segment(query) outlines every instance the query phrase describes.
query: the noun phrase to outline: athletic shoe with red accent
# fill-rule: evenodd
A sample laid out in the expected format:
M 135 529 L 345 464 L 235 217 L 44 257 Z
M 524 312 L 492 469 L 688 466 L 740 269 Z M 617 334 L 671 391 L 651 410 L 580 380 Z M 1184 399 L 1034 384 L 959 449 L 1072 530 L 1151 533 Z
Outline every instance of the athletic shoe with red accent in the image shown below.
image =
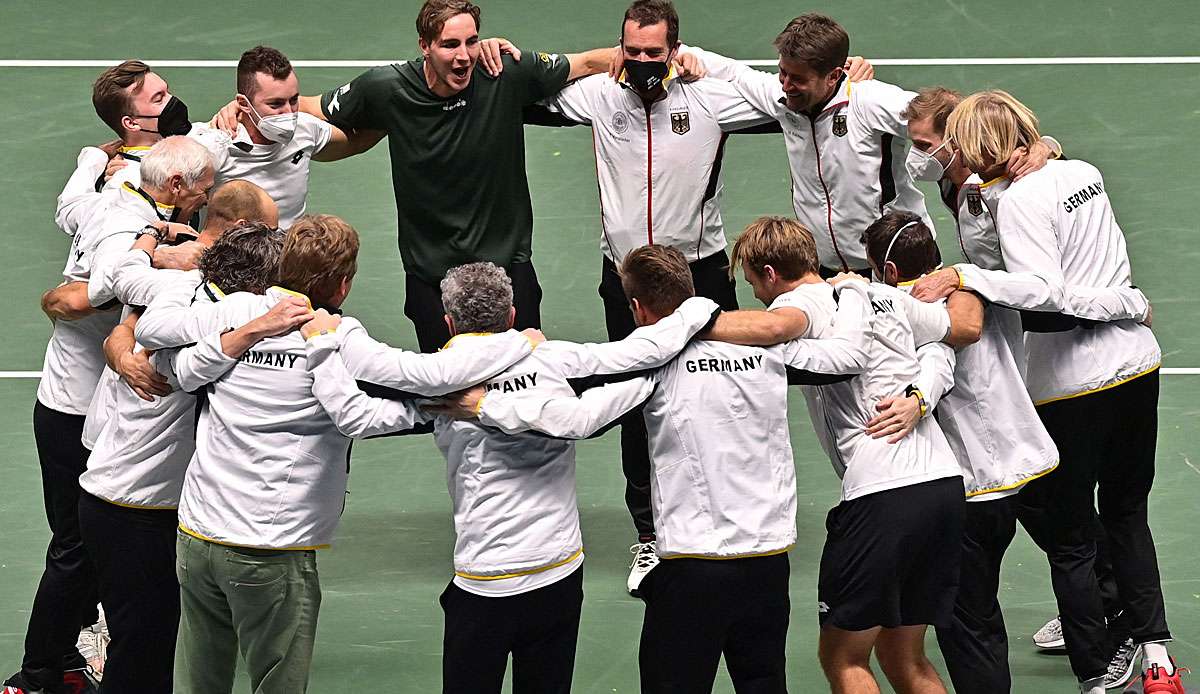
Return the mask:
M 1168 675 L 1156 664 L 1144 672 L 1141 679 L 1144 694 L 1187 694 L 1181 680 L 1181 672 L 1187 669 L 1175 666 L 1174 658 L 1171 658 L 1171 663 L 1174 669 L 1173 674 Z

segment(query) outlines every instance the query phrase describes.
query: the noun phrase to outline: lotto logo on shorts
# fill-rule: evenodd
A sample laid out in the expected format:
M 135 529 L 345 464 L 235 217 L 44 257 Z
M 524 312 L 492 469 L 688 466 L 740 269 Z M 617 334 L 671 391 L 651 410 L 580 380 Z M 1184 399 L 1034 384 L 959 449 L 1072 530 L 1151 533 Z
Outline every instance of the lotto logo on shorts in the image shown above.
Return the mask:
M 830 612 L 830 607 L 826 602 L 820 601 L 817 603 L 818 609 L 819 614 L 826 614 Z

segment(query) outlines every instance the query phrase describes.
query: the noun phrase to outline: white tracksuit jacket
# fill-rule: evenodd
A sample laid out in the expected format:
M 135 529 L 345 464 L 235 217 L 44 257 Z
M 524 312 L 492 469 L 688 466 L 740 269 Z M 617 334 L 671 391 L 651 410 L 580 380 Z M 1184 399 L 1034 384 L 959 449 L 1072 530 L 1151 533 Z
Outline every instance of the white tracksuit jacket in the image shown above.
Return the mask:
M 755 109 L 776 119 L 782 127 L 791 169 L 793 205 L 797 218 L 813 233 L 821 265 L 835 270 L 869 268 L 860 236 L 869 225 L 891 210 L 916 213 L 931 230 L 935 229 L 925 207 L 923 194 L 917 189 L 904 165 L 908 142 L 907 120 L 900 115 L 916 93 L 874 80 L 852 83 L 844 77 L 830 101 L 815 118 L 791 111 L 780 101 L 785 97 L 776 74 L 763 72 L 714 53 L 690 47 L 708 69 L 710 78 L 730 80 Z
M 990 270 L 967 264 L 957 266 L 963 285 L 998 305 L 1024 310 L 1066 314 L 1100 322 L 1060 332 L 1026 333 L 1027 387 L 1036 405 L 1113 386 L 1154 370 L 1161 364 L 1161 351 L 1151 330 L 1139 322 L 1145 318 L 1145 296 L 1131 288 L 1131 272 L 1124 236 L 1117 223 L 1099 170 L 1084 161 L 1049 161 L 1044 168 L 1008 185 L 996 207 L 996 223 L 1006 271 Z M 985 201 L 990 193 L 983 187 Z
M 454 559 L 456 582 L 469 590 L 480 582 L 510 582 L 548 572 L 580 559 L 582 552 L 575 484 L 575 438 L 585 438 L 619 418 L 645 399 L 650 389 L 642 378 L 586 391 L 586 406 L 559 420 L 559 439 L 531 433 L 510 435 L 478 423 L 436 418 L 434 431 L 436 441 L 447 460 L 447 481 L 453 507 L 456 536 Z M 601 344 L 578 344 L 556 341 L 543 342 L 528 356 L 487 381 L 483 409 L 510 407 L 532 417 L 553 415 L 556 399 L 575 398 L 568 379 L 645 370 L 659 366 L 673 358 L 712 318 L 719 307 L 707 298 L 693 298 L 655 325 L 637 329 L 623 341 Z M 403 430 L 429 418 L 414 403 L 369 397 L 360 391 L 349 373 L 355 367 L 336 334 L 312 337 L 307 346 L 314 394 L 342 433 L 356 438 Z M 454 337 L 442 353 L 456 355 L 473 348 L 468 335 Z M 518 593 L 536 588 L 539 584 L 522 581 Z
M 68 414 L 86 415 L 106 363 L 103 353 L 103 341 L 120 320 L 120 311 L 112 310 L 93 314 L 77 320 L 55 322 L 44 360 L 43 375 L 38 390 L 38 400 L 48 408 Z M 164 218 L 173 210 L 168 206 L 158 205 L 143 197 L 134 188 L 122 186 L 100 213 L 88 215 L 73 237 L 68 259 L 63 272 L 64 282 L 87 281 L 94 275 L 106 276 L 135 242 L 137 232 L 147 224 Z M 99 306 L 113 297 L 109 296 L 92 304 Z
M 80 481 L 82 488 L 97 497 L 121 506 L 140 508 L 173 509 L 177 507 L 186 469 L 195 449 L 195 396 L 181 389 L 163 360 L 169 358 L 165 352 L 151 355 L 151 364 L 167 377 L 172 393 L 147 401 L 142 399 L 110 369 L 106 369 L 85 426 L 85 440 L 92 439 L 92 453 Z M 214 287 L 202 288 L 199 271 L 156 270 L 150 267 L 148 255 L 141 251 L 129 251 L 118 265 L 114 275 L 114 290 L 118 299 L 128 306 L 172 305 L 185 306 L 193 302 L 207 303 L 223 295 Z M 221 328 L 215 323 L 197 328 L 192 340 L 198 340 Z M 144 349 L 136 344 L 135 352 Z
M 602 218 L 601 251 L 618 266 L 630 250 L 651 243 L 666 245 L 681 251 L 689 261 L 696 261 L 725 249 L 726 243 L 720 207 L 723 185 L 721 170 L 727 132 L 774 120 L 753 108 L 728 81 L 708 79 L 685 83 L 673 78 L 673 71 L 665 82 L 665 95 L 647 108 L 639 95 L 605 75 L 594 75 L 572 83 L 545 103 L 568 119 L 592 126 Z
M 327 546 L 331 542 L 343 507 L 348 477 L 349 440 L 341 435 L 312 393 L 312 377 L 307 367 L 305 342 L 297 331 L 262 341 L 236 360 L 221 352 L 219 331 L 174 355 L 171 366 L 181 388 L 190 392 L 211 383 L 197 429 L 196 451 L 186 472 L 179 508 L 180 528 L 197 537 L 222 544 L 275 549 L 301 549 Z M 516 330 L 493 336 L 464 338 L 471 346 L 461 353 L 417 354 L 387 347 L 370 339 L 357 321 L 344 317 L 339 333 L 364 357 L 365 368 L 354 376 L 423 395 L 440 395 L 483 381 L 530 353 L 529 341 Z M 206 320 L 222 326 L 240 326 L 264 313 L 291 292 L 274 286 L 263 296 L 238 292 L 211 305 L 147 310 L 136 330 L 145 346 L 155 338 L 147 332 L 171 323 L 158 339 L 187 340 L 185 331 Z
M 845 283 L 832 339 L 798 340 L 767 348 L 708 341 L 694 341 L 673 361 L 643 380 L 650 390 L 645 411 L 652 466 L 652 505 L 656 521 L 657 553 L 663 557 L 739 558 L 786 552 L 795 542 L 796 485 L 787 418 L 787 366 L 825 374 L 855 374 L 864 367 L 871 333 L 871 317 L 864 284 Z M 519 408 L 507 400 L 488 398 L 483 403 L 479 421 L 513 432 L 533 429 L 554 436 L 570 436 L 572 413 L 585 407 L 580 399 L 566 398 L 540 408 Z M 630 392 L 615 390 L 610 397 L 629 398 Z

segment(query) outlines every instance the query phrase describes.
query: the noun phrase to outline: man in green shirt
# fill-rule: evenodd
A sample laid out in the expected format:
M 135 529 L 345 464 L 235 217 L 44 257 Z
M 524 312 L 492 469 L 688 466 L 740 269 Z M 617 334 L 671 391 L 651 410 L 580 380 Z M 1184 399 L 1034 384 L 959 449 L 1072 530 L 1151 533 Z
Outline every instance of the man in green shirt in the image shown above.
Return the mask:
M 568 55 L 526 52 L 524 61 L 504 55 L 502 71 L 493 77 L 480 61 L 479 8 L 466 0 L 426 0 L 416 21 L 422 58 L 368 70 L 354 80 L 319 97 L 301 97 L 301 109 L 349 131 L 375 130 L 387 133 L 397 208 L 399 248 L 406 273 L 405 314 L 413 321 L 422 351 L 435 351 L 449 339 L 438 284 L 449 268 L 475 261 L 490 261 L 506 269 L 513 282 L 517 328 L 539 327 L 541 292 L 531 260 L 532 210 L 526 174 L 522 109 L 556 93 L 571 80 L 607 70 L 614 50 L 609 48 Z

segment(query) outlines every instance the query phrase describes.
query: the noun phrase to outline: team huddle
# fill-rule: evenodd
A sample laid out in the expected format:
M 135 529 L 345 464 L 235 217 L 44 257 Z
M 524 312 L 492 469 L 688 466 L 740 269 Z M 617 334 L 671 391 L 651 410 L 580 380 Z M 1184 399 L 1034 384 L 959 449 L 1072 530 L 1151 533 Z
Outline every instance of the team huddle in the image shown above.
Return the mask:
M 620 46 L 563 55 L 480 38 L 480 9 L 466 0 L 426 0 L 416 20 L 421 58 L 372 69 L 319 96 L 304 96 L 288 58 L 264 45 L 244 52 L 237 67 L 235 98 L 206 123 L 195 122 L 161 75 L 135 59 L 105 70 L 92 86 L 95 112 L 119 139 L 81 150 L 54 217 L 72 241 L 61 284 L 42 296 L 52 328 L 33 416 L 51 542 L 31 611 L 21 666 L 3 692 L 231 693 L 240 659 L 255 693 L 306 691 L 321 600 L 316 554 L 334 541 L 346 501 L 353 438 L 430 434 L 445 458 L 455 533 L 452 577 L 443 593 L 442 692 L 499 694 L 511 658 L 514 693 L 570 692 L 583 602 L 584 554 L 574 477 L 576 443 L 619 427 L 626 502 L 636 535 L 627 590 L 645 603 L 638 660 L 642 692 L 711 692 L 722 656 L 737 692 L 787 692 L 785 649 L 791 615 L 789 551 L 797 541 L 797 484 L 786 405 L 789 385 L 801 387 L 815 433 L 842 486 L 828 516 L 816 590 L 820 665 L 834 694 L 879 693 L 871 656 L 898 693 L 947 692 L 923 645 L 931 624 L 956 692 L 1009 693 L 1008 636 L 998 598 L 1002 559 L 1020 523 L 1047 557 L 1059 613 L 1033 637 L 1039 647 L 1064 648 L 1083 694 L 1123 687 L 1137 676 L 1146 694 L 1182 694 L 1146 512 L 1155 466 L 1160 349 L 1100 172 L 1041 133 L 1035 113 L 1005 91 L 905 90 L 878 80 L 833 18 L 805 13 L 777 34 L 778 75 L 679 41 L 679 19 L 670 0 L 635 0 L 624 13 Z M 601 206 L 600 293 L 609 342 L 591 345 L 543 336 L 524 145 L 524 125 L 592 128 Z M 420 353 L 373 340 L 365 324 L 340 312 L 356 275 L 359 233 L 341 217 L 306 211 L 310 163 L 355 156 L 388 139 L 406 298 Z M 722 160 L 728 138 L 781 132 L 790 164 L 795 218 L 760 216 L 728 246 L 721 216 Z M 944 268 L 918 180 L 937 182 L 965 262 Z M 734 284 L 740 275 L 766 309 L 739 310 Z

